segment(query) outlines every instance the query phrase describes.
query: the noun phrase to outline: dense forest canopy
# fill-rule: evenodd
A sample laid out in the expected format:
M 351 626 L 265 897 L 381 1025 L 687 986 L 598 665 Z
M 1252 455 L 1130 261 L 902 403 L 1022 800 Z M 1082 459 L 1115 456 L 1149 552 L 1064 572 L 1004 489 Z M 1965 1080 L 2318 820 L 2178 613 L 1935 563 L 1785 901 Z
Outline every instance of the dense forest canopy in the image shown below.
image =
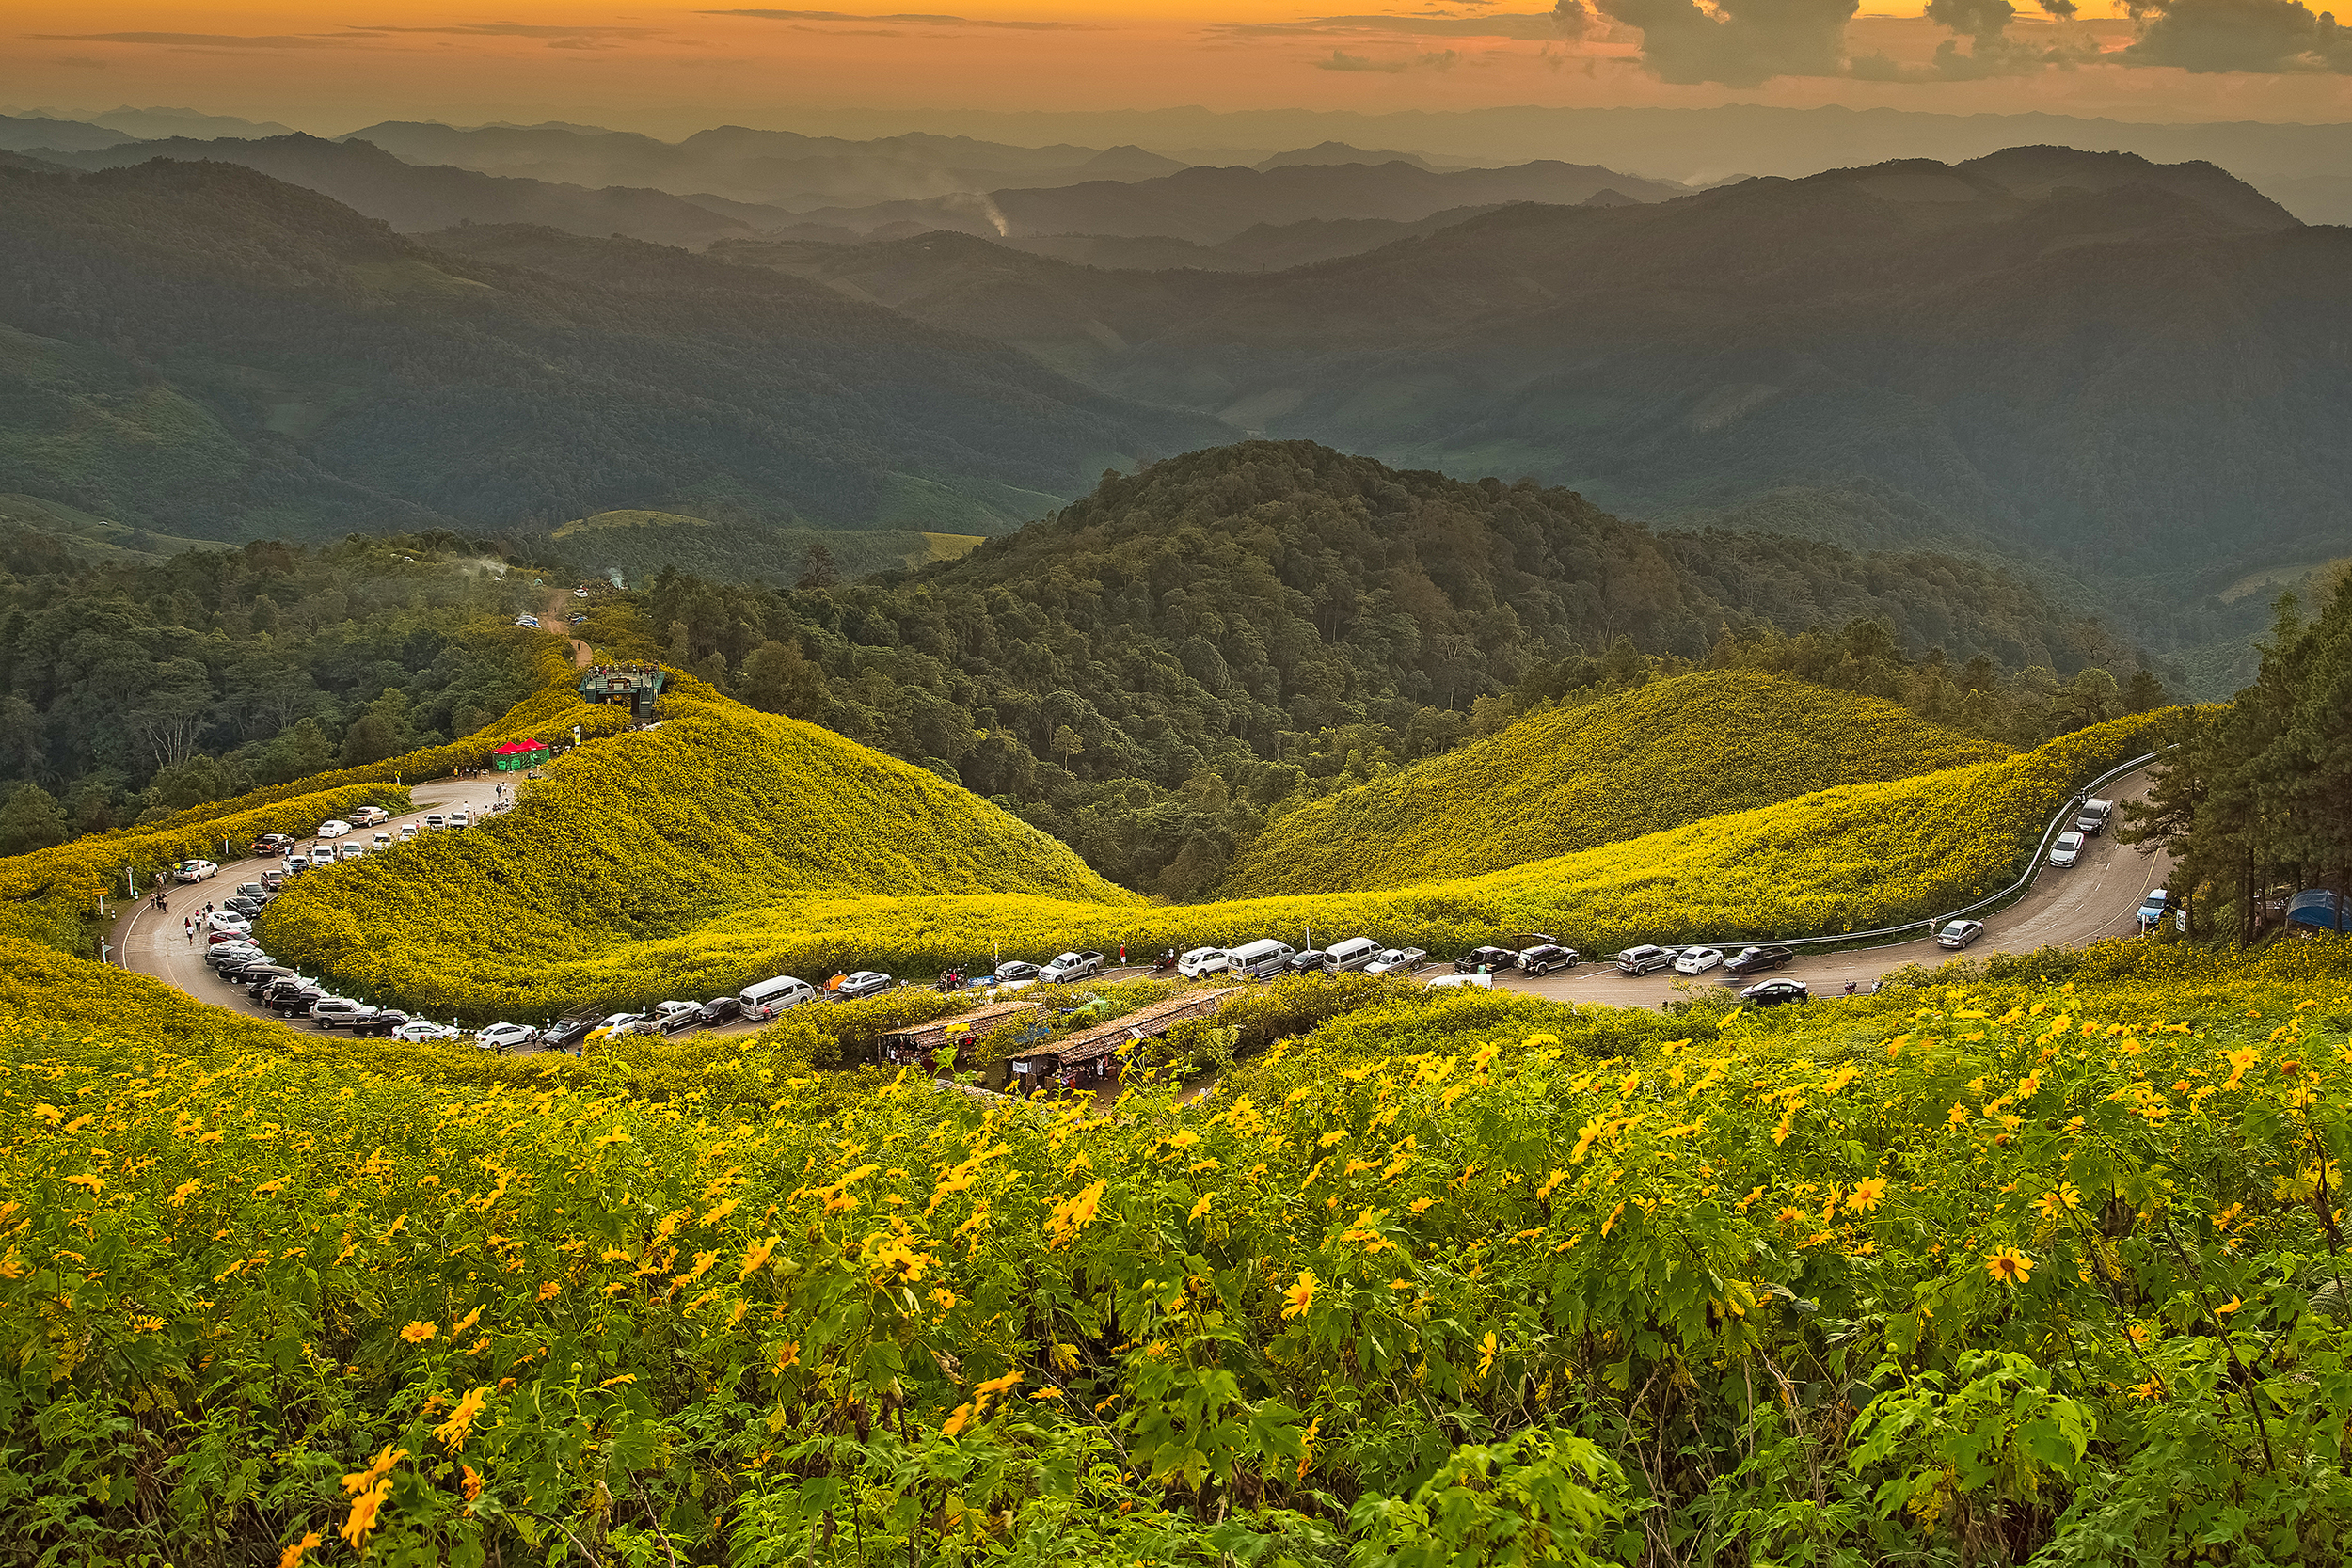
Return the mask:
M 456 535 L 360 539 L 316 549 L 274 543 L 180 554 L 161 563 L 90 564 L 27 529 L 0 530 L 0 853 L 55 842 L 70 831 L 99 831 L 338 767 L 372 762 L 477 729 L 530 692 L 522 652 L 532 634 L 499 625 L 517 609 L 545 600 L 530 575 Z
M 1752 664 L 1907 702 L 1928 716 L 2023 745 L 2161 698 L 2162 685 L 2095 626 L 2075 625 L 2024 585 L 1977 563 L 1937 557 L 1855 556 L 1834 547 L 1724 535 L 1654 536 L 1562 491 L 1403 471 L 1307 443 L 1253 443 L 1193 453 L 1104 481 L 1083 501 L 951 562 L 842 585 L 809 578 L 787 592 L 719 584 L 668 572 L 639 599 L 647 651 L 758 706 L 813 720 L 1000 800 L 1125 885 L 1184 897 L 1203 891 L 1270 812 L 1498 728 L 1527 708 L 1696 663 Z

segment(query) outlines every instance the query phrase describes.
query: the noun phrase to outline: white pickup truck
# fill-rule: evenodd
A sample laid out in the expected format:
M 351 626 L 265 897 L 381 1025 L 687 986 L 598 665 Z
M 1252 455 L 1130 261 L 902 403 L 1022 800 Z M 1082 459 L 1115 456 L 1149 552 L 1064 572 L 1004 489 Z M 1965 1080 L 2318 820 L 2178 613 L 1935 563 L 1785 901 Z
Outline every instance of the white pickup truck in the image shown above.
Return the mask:
M 1104 959 L 1103 954 L 1097 951 L 1064 952 L 1041 967 L 1041 978 L 1049 983 L 1059 984 L 1100 974 Z

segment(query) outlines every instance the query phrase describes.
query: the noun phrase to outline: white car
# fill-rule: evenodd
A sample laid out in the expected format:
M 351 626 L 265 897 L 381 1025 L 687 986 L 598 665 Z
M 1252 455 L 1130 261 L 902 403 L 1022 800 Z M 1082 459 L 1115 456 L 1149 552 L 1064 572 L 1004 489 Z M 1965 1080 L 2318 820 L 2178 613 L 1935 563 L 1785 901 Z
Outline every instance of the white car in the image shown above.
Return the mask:
M 1384 949 L 1377 958 L 1363 967 L 1366 974 L 1408 974 L 1420 966 L 1427 958 L 1425 950 L 1416 948 Z
M 1433 990 L 1473 989 L 1491 989 L 1493 983 L 1492 976 L 1486 974 L 1470 973 L 1441 975 L 1427 982 L 1424 989 Z
M 391 1037 L 409 1042 L 427 1042 L 453 1039 L 460 1037 L 461 1031 L 454 1026 L 439 1024 L 424 1019 L 415 1019 L 395 1028 Z
M 378 832 L 373 835 L 369 847 L 371 853 L 382 852 L 391 847 L 395 842 L 393 836 L 388 832 Z
M 251 924 L 246 918 L 231 911 L 220 910 L 206 917 L 206 927 L 208 931 L 225 932 L 239 936 L 250 935 Z
M 398 832 L 398 842 L 406 843 L 413 842 L 418 836 L 419 830 L 416 824 L 403 824 Z
M 574 596 L 580 598 L 586 598 L 590 596 L 589 591 L 583 588 L 581 589 L 575 589 L 573 592 Z
M 1939 946 L 1952 950 L 1963 949 L 1982 935 L 1986 927 L 1980 922 L 1966 920 L 1955 920 L 1948 923 L 1936 933 L 1935 941 Z
M 367 805 L 357 809 L 352 813 L 350 820 L 356 827 L 373 827 L 382 825 L 389 820 L 390 814 L 384 806 Z
M 537 1037 L 537 1031 L 527 1026 L 505 1022 L 498 1022 L 477 1031 L 474 1037 L 480 1047 L 502 1052 L 529 1044 Z
M 320 824 L 314 836 L 323 839 L 332 839 L 347 835 L 354 830 L 351 823 L 342 819 L 329 819 Z
M 215 863 L 205 860 L 198 859 L 177 863 L 173 868 L 177 880 L 183 884 L 192 884 L 214 877 L 219 869 Z
M 539 628 L 540 624 L 537 617 L 526 615 L 517 617 L 515 623 L 516 626 L 535 629 Z
M 1232 966 L 1232 955 L 1227 950 L 1209 947 L 1190 949 L 1180 958 L 1177 967 L 1178 974 L 1184 978 L 1199 978 L 1208 974 L 1228 972 Z
M 308 854 L 309 864 L 313 868 L 334 864 L 336 860 L 336 851 L 331 846 L 320 845 L 312 847 Z
M 1724 961 L 1724 954 L 1719 949 L 1708 947 L 1692 947 L 1683 951 L 1673 965 L 1677 973 L 1687 975 L 1702 974 Z
M 2049 863 L 2055 867 L 2071 867 L 2075 864 L 2085 846 L 2085 835 L 2077 832 L 2069 832 L 2059 835 L 2050 853 Z
M 668 1000 L 656 1005 L 650 1023 L 655 1032 L 669 1033 L 691 1026 L 701 1022 L 702 1005 L 692 1001 Z
M 464 830 L 470 826 L 470 813 L 467 811 L 457 811 L 449 816 L 448 825 L 451 830 Z

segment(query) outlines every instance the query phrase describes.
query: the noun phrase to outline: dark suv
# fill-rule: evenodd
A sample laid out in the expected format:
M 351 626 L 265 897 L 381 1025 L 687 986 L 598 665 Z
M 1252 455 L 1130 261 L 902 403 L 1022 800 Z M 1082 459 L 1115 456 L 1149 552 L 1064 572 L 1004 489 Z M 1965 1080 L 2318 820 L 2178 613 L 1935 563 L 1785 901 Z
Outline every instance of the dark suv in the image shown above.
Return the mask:
M 1516 967 L 1519 955 L 1514 950 L 1492 946 L 1483 946 L 1455 959 L 1453 966 L 1457 974 L 1470 974 L 1482 971 L 1500 972 Z
M 1523 972 L 1534 976 L 1540 976 L 1555 971 L 1575 966 L 1581 961 L 1580 955 L 1573 949 L 1554 944 L 1544 944 L 1526 949 L 1518 955 L 1518 964 Z
M 1783 967 L 1793 961 L 1795 956 L 1789 948 L 1772 946 L 1748 946 L 1724 965 L 1727 974 L 1742 976 Z

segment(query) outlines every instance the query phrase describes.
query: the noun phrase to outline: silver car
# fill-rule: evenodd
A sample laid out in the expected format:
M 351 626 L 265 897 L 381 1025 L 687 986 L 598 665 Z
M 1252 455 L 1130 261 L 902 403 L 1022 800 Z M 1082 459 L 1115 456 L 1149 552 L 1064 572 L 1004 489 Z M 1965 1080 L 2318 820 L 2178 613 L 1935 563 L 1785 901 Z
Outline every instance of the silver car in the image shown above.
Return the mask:
M 1939 946 L 1948 949 L 1957 950 L 1964 948 L 1981 936 L 1985 928 L 1983 923 L 1971 920 L 1955 920 L 1946 925 L 1936 935 L 1935 940 Z
M 2069 832 L 2059 835 L 2050 852 L 2049 863 L 2052 866 L 2063 868 L 2074 866 L 2085 847 L 2085 836 L 2077 832 Z

